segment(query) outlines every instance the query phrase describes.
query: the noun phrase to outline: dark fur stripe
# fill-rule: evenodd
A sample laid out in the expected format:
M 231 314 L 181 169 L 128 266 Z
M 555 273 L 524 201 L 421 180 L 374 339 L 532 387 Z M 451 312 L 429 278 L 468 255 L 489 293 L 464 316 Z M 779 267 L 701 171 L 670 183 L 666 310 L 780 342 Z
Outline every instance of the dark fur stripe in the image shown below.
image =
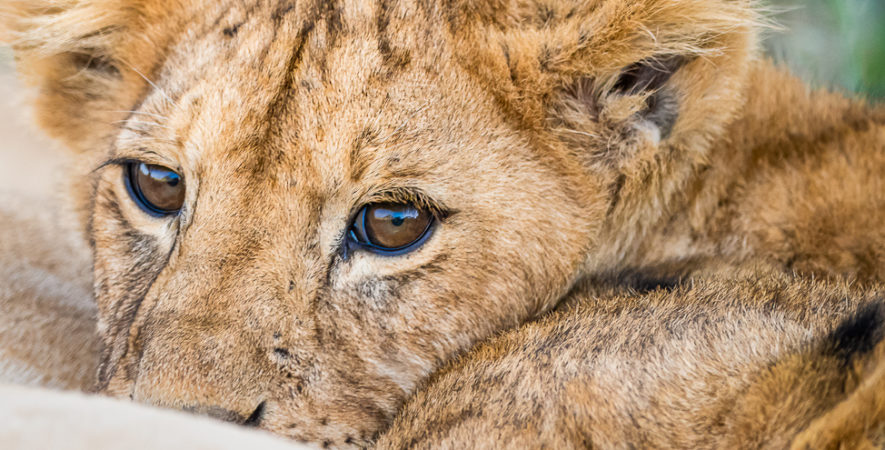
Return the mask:
M 885 298 L 866 305 L 858 310 L 855 314 L 847 318 L 836 327 L 826 340 L 832 344 L 834 352 L 847 363 L 851 362 L 854 358 L 869 353 L 880 342 L 885 338 Z

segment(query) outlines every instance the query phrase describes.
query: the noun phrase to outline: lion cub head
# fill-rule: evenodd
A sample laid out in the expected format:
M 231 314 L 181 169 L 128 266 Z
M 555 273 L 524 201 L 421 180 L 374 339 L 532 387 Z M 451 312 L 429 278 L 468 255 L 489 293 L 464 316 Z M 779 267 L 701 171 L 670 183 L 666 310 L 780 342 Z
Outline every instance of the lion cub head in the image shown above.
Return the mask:
M 8 2 L 6 33 L 16 49 L 20 72 L 34 86 L 41 125 L 80 155 L 84 169 L 75 183 L 94 253 L 94 283 L 104 349 L 97 383 L 104 392 L 144 402 L 206 413 L 299 439 L 340 445 L 368 443 L 425 375 L 473 343 L 546 311 L 591 267 L 617 266 L 618 243 L 647 216 L 659 213 L 658 196 L 677 188 L 689 164 L 699 160 L 737 106 L 744 72 L 753 53 L 752 12 L 743 0 L 378 1 L 32 0 Z

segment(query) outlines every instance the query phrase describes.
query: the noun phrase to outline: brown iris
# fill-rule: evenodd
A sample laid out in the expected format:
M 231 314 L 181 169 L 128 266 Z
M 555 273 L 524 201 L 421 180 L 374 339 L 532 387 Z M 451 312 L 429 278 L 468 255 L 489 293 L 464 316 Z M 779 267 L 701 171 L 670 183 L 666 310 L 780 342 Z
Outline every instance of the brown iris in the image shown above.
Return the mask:
M 129 163 L 128 168 L 128 179 L 134 199 L 147 212 L 157 215 L 169 215 L 177 213 L 182 207 L 185 199 L 185 184 L 181 176 L 174 171 L 162 166 L 143 163 Z
M 414 245 L 423 241 L 433 221 L 433 216 L 428 212 L 410 204 L 386 203 L 380 203 L 364 206 L 357 216 L 351 230 L 352 236 L 358 243 L 381 252 L 392 252 L 409 251 Z

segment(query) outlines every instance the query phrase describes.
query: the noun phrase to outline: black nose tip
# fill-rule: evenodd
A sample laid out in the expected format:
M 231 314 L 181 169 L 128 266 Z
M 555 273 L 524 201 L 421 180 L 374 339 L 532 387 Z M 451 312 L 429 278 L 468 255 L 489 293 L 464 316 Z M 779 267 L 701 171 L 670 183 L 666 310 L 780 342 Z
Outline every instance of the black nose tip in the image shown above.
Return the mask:
M 265 406 L 266 402 L 262 401 L 253 412 L 246 420 L 242 422 L 243 425 L 251 427 L 255 427 L 259 426 L 262 420 L 264 414 Z

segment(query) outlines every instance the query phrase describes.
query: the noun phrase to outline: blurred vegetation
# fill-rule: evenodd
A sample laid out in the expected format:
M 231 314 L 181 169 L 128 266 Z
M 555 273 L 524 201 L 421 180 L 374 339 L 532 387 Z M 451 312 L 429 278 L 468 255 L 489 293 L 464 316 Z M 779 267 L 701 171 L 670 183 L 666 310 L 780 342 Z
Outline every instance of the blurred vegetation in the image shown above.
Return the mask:
M 816 86 L 859 92 L 873 98 L 885 98 L 885 0 L 765 0 L 777 12 L 771 17 L 786 29 L 769 33 L 765 43 L 768 53 L 778 61 L 783 61 L 798 74 Z

